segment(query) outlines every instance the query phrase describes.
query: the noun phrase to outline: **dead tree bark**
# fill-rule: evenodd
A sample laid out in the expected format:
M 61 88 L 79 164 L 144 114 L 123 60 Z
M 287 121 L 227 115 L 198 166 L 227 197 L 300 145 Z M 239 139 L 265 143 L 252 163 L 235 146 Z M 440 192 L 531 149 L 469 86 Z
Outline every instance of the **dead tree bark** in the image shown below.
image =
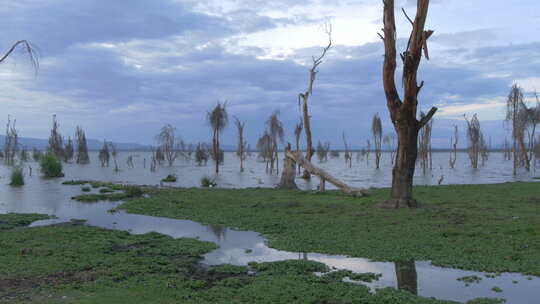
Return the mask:
M 400 55 L 403 61 L 403 72 L 402 79 L 405 96 L 401 99 L 397 90 L 395 82 L 396 58 L 396 31 L 394 7 L 394 0 L 384 0 L 384 35 L 379 35 L 384 42 L 385 52 L 383 71 L 383 85 L 392 122 L 398 136 L 398 146 L 395 164 L 393 170 L 391 199 L 381 204 L 381 207 L 395 208 L 404 207 L 418 207 L 417 203 L 413 198 L 413 180 L 417 155 L 418 131 L 431 119 L 437 110 L 434 106 L 422 119 L 417 120 L 418 95 L 424 83 L 417 85 L 417 74 L 423 51 L 425 57 L 429 60 L 427 41 L 434 31 L 424 29 L 430 0 L 418 0 L 416 16 L 413 22 L 405 13 L 405 15 L 412 25 L 412 29 L 406 50 Z
M 301 103 L 302 109 L 304 131 L 306 138 L 306 158 L 310 162 L 315 151 L 314 150 L 313 145 L 309 111 L 308 108 L 308 103 L 309 99 L 312 94 L 313 90 L 313 85 L 315 81 L 318 71 L 318 67 L 323 61 L 323 59 L 332 45 L 332 31 L 331 24 L 327 23 L 326 26 L 326 32 L 328 36 L 329 43 L 323 50 L 322 54 L 318 57 L 312 57 L 313 64 L 309 72 L 309 77 L 308 88 L 304 93 L 300 93 L 299 96 L 298 102 Z M 311 177 L 308 171 L 304 171 L 303 178 L 308 179 Z
M 290 158 L 301 165 L 303 168 L 311 174 L 319 176 L 321 180 L 327 181 L 335 186 L 345 193 L 355 196 L 367 196 L 369 192 L 363 189 L 355 188 L 349 186 L 343 182 L 336 178 L 331 175 L 324 170 L 315 166 L 300 153 L 298 152 L 294 152 L 289 150 L 285 152 L 286 158 Z
M 282 173 L 280 182 L 277 188 L 280 189 L 291 189 L 296 190 L 298 188 L 295 182 L 296 172 L 296 163 L 293 158 L 287 157 L 287 152 L 291 152 L 291 146 L 289 143 L 285 150 L 285 158 L 283 163 L 284 165 Z

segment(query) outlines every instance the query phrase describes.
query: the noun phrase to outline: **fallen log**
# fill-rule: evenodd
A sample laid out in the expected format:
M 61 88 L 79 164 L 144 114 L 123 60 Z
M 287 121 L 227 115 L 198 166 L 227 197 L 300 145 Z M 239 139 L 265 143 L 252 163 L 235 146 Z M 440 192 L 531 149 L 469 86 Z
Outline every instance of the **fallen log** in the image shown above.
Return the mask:
M 327 181 L 335 186 L 340 189 L 344 193 L 359 197 L 366 196 L 370 193 L 366 189 L 354 188 L 349 186 L 340 180 L 331 175 L 324 170 L 315 166 L 304 157 L 301 152 L 287 150 L 285 154 L 286 158 L 290 158 L 300 165 L 307 171 L 311 174 L 318 176 L 321 180 L 321 187 L 324 192 L 324 185 L 325 181 Z

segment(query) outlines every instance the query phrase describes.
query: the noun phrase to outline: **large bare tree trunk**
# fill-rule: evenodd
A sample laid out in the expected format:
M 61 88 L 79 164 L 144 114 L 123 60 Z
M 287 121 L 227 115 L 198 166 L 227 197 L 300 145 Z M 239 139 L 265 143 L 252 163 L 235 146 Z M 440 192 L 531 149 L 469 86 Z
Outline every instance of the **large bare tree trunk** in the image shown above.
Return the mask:
M 298 188 L 295 182 L 296 172 L 296 163 L 293 158 L 287 157 L 287 152 L 291 151 L 290 143 L 285 149 L 285 153 L 284 164 L 280 182 L 278 185 L 278 189 L 298 189 Z
M 394 0 L 384 0 L 384 35 L 380 35 L 384 42 L 385 52 L 383 71 L 383 84 L 391 119 L 398 137 L 398 144 L 396 160 L 393 171 L 391 199 L 378 206 L 395 208 L 404 207 L 418 207 L 413 197 L 412 187 L 417 155 L 417 146 L 418 132 L 433 116 L 437 110 L 434 106 L 425 116 L 417 120 L 418 95 L 424 83 L 417 85 L 417 74 L 423 51 L 426 58 L 429 59 L 427 44 L 428 39 L 434 31 L 424 31 L 429 5 L 429 0 L 417 0 L 417 10 L 414 22 L 405 14 L 413 28 L 410 35 L 406 51 L 399 55 L 403 61 L 403 72 L 402 79 L 404 91 L 403 99 L 400 98 L 395 82 L 396 59 L 397 55 L 396 46 L 396 30 L 394 8 Z
M 418 292 L 417 273 L 414 261 L 408 261 L 404 262 L 395 262 L 395 267 L 398 289 L 408 291 L 413 294 L 417 296 Z
M 327 181 L 335 186 L 345 193 L 350 194 L 354 196 L 368 196 L 368 191 L 361 189 L 351 187 L 346 184 L 340 180 L 331 175 L 324 170 L 315 166 L 300 153 L 298 152 L 294 152 L 290 151 L 286 151 L 286 158 L 290 158 L 301 165 L 303 168 L 311 174 L 319 176 L 321 180 Z

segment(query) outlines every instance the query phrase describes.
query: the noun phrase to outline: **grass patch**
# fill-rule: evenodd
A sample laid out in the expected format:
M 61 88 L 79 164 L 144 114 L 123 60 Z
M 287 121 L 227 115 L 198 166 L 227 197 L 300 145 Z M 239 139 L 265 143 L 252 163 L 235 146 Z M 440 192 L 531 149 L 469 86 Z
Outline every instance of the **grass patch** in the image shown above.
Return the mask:
M 268 189 L 163 189 L 150 197 L 127 201 L 120 208 L 132 213 L 191 220 L 263 233 L 268 238 L 270 247 L 295 252 L 314 252 L 364 257 L 381 261 L 431 260 L 435 265 L 487 272 L 518 272 L 533 275 L 540 275 L 540 210 L 540 189 L 537 183 L 518 182 L 493 185 L 458 185 L 431 187 L 415 187 L 415 194 L 424 207 L 418 209 L 382 210 L 373 206 L 389 196 L 389 189 L 375 189 L 370 197 L 355 198 L 336 192 L 318 193 Z
M 64 185 L 83 185 L 89 183 L 89 181 L 83 180 L 71 180 L 69 181 L 65 181 L 61 183 Z
M 83 192 L 90 192 L 91 190 L 91 188 L 86 186 L 84 187 L 82 187 L 81 190 Z
M 449 303 L 432 299 L 421 298 L 408 293 L 388 288 L 371 295 L 367 287 L 343 282 L 337 279 L 317 277 L 312 271 L 326 270 L 326 266 L 317 262 L 293 261 L 253 264 L 257 271 L 256 275 L 247 275 L 247 267 L 224 265 L 204 269 L 198 265 L 202 255 L 217 247 L 211 243 L 185 238 L 176 239 L 155 233 L 140 235 L 131 235 L 125 232 L 72 224 L 41 227 L 0 230 L 0 245 L 3 249 L 0 255 L 0 303 L 124 303 L 128 304 L 139 303 L 355 303 L 376 304 L 387 303 L 408 304 L 418 303 L 422 304 Z M 20 225 L 22 219 L 27 222 L 41 217 L 37 215 L 13 215 L 0 215 L 0 221 L 16 223 L 14 227 Z

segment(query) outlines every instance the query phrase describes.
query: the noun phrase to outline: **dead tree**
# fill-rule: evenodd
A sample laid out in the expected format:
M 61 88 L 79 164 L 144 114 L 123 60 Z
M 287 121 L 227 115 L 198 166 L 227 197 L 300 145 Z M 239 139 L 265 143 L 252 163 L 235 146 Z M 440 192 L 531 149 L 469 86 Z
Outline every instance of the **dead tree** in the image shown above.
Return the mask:
M 329 182 L 345 193 L 355 196 L 364 196 L 368 195 L 368 191 L 363 189 L 355 188 L 349 186 L 340 180 L 331 175 L 324 170 L 315 166 L 302 155 L 302 153 L 294 151 L 286 151 L 286 157 L 290 158 L 296 162 L 297 162 L 306 170 L 311 174 L 319 176 L 321 183 L 320 190 L 323 191 L 325 182 L 327 181 Z
M 19 148 L 18 137 L 18 132 L 16 128 L 16 119 L 12 122 L 10 117 L 8 114 L 8 121 L 6 127 L 6 133 L 4 147 L 4 161 L 6 165 L 11 166 L 15 164 L 15 159 L 17 152 Z
M 371 150 L 371 141 L 368 139 L 366 143 L 366 147 L 365 151 L 367 152 L 365 154 L 366 158 L 366 162 L 368 166 L 369 164 L 369 158 Z
M 375 114 L 372 120 L 372 129 L 371 127 L 373 137 L 375 154 L 375 159 L 376 169 L 380 169 L 380 161 L 382 154 L 382 123 L 380 118 L 378 114 Z
M 426 123 L 425 126 L 420 130 L 419 139 L 419 150 L 418 152 L 420 159 L 421 166 L 424 174 L 426 174 L 428 168 L 432 171 L 432 152 L 431 137 L 432 131 L 433 119 Z M 422 119 L 425 115 L 422 111 L 421 116 Z
M 68 141 L 65 146 L 64 149 L 64 160 L 65 162 L 69 162 L 73 159 L 74 155 L 74 149 L 73 142 L 71 138 L 72 137 L 68 137 Z
M 202 166 L 204 163 L 205 167 L 207 163 L 209 158 L 208 151 L 208 149 L 205 144 L 199 143 L 198 144 L 195 151 L 195 160 L 198 166 Z
M 457 148 L 459 135 L 458 132 L 458 126 L 456 125 L 454 125 L 454 133 L 450 140 L 451 148 L 451 150 L 449 158 L 449 164 L 450 168 L 454 169 L 457 158 Z
M 174 162 L 181 154 L 184 149 L 184 144 L 181 139 L 176 137 L 176 128 L 169 124 L 167 124 L 161 128 L 160 133 L 156 137 L 156 142 L 160 150 L 163 154 L 165 160 L 166 160 L 169 167 L 173 166 Z
M 82 128 L 83 127 L 77 126 L 76 131 L 77 152 L 76 153 L 76 163 L 79 164 L 88 164 L 90 161 L 88 151 L 87 142 L 86 138 L 85 133 Z
M 222 104 L 219 101 L 216 106 L 213 109 L 213 110 L 207 113 L 207 120 L 213 132 L 211 156 L 212 156 L 215 162 L 215 173 L 218 174 L 219 172 L 219 164 L 223 162 L 222 156 L 223 152 L 220 148 L 220 136 L 221 132 L 225 129 L 228 123 L 228 114 L 226 108 L 226 102 Z
M 330 148 L 330 144 L 329 142 L 325 142 L 324 144 L 319 141 L 317 147 L 316 152 L 317 158 L 318 158 L 320 163 L 325 162 L 328 160 L 328 155 Z
M 332 28 L 331 23 L 325 23 L 325 30 L 328 37 L 328 45 L 323 48 L 321 55 L 317 57 L 313 56 L 312 59 L 312 66 L 309 71 L 309 78 L 307 90 L 304 92 L 299 94 L 298 101 L 302 108 L 303 125 L 305 130 L 306 142 L 306 157 L 308 161 L 311 161 L 312 157 L 315 153 L 313 145 L 311 126 L 310 117 L 308 107 L 308 102 L 310 98 L 313 93 L 313 87 L 318 71 L 318 66 L 322 63 L 325 56 L 332 46 Z M 309 172 L 305 171 L 303 176 L 306 180 L 310 178 Z
M 246 147 L 247 143 L 244 138 L 244 132 L 245 122 L 241 122 L 237 117 L 234 117 L 238 133 L 238 142 L 237 147 L 236 154 L 240 161 L 240 172 L 244 172 L 244 162 L 246 158 Z
M 295 126 L 295 130 L 294 130 L 296 146 L 296 151 L 300 151 L 300 139 L 303 128 L 302 118 L 301 120 L 300 118 L 300 122 Z M 298 174 L 300 174 L 300 170 L 301 168 L 298 164 Z
M 119 171 L 119 169 L 117 161 L 117 156 L 118 152 L 117 151 L 115 143 L 109 142 L 110 149 L 111 151 L 111 155 L 113 159 L 114 165 L 114 171 L 117 172 Z
M 271 160 L 272 160 L 274 156 L 273 149 L 273 142 L 267 130 L 265 130 L 264 134 L 258 139 L 256 147 L 259 153 L 258 154 L 259 158 L 260 158 L 265 162 L 266 166 L 266 173 L 269 173 L 269 164 Z
M 353 167 L 352 166 L 352 153 L 349 149 L 349 147 L 346 139 L 345 132 L 343 132 L 342 136 L 344 144 L 345 149 L 344 158 L 347 165 L 348 163 L 349 168 Z
M 396 30 L 394 0 L 384 0 L 383 35 L 379 35 L 384 42 L 385 52 L 383 71 L 383 84 L 391 119 L 397 134 L 398 142 L 397 155 L 392 174 L 392 182 L 391 199 L 379 206 L 388 208 L 411 207 L 418 207 L 417 203 L 413 198 L 413 180 L 417 155 L 417 144 L 419 130 L 426 125 L 438 109 L 433 107 L 424 118 L 417 120 L 418 96 L 424 83 L 417 84 L 417 74 L 423 51 L 425 57 L 429 60 L 427 42 L 434 31 L 424 29 L 428 12 L 429 0 L 417 0 L 417 9 L 414 21 L 405 15 L 413 27 L 405 51 L 400 55 L 403 62 L 403 69 L 402 82 L 404 91 L 403 100 L 399 95 L 395 84 L 396 59 L 397 55 L 396 46 Z
M 31 63 L 35 71 L 37 72 L 39 68 L 39 56 L 36 50 L 36 47 L 30 42 L 26 40 L 20 40 L 16 42 L 0 57 L 0 64 L 4 62 L 9 56 L 13 54 L 13 53 L 18 47 L 22 48 L 24 52 L 28 54 L 30 63 Z
M 278 145 L 279 143 L 283 143 L 284 139 L 284 134 L 283 125 L 279 118 L 279 111 L 277 110 L 273 112 L 266 122 L 267 129 L 267 133 L 271 139 L 272 149 L 272 156 L 270 160 L 270 172 L 272 172 L 274 167 L 274 161 L 276 164 L 276 173 L 279 174 L 279 170 Z
M 474 114 L 471 120 L 470 120 L 465 117 L 467 124 L 468 153 L 472 168 L 477 169 L 478 167 L 479 159 L 481 152 L 482 147 L 483 137 L 479 121 L 476 114 Z
M 110 163 L 110 157 L 109 146 L 107 142 L 105 141 L 104 140 L 103 145 L 99 152 L 98 157 L 100 161 L 101 165 L 101 167 L 109 167 Z
M 287 153 L 291 151 L 291 146 L 289 142 L 285 149 L 285 156 L 283 164 L 283 168 L 281 178 L 277 188 L 280 189 L 287 189 L 294 190 L 298 189 L 298 188 L 295 182 L 296 172 L 296 163 L 293 158 L 287 157 Z
M 517 168 L 524 165 L 528 172 L 530 169 L 530 164 L 525 143 L 525 131 L 527 124 L 526 107 L 524 103 L 524 98 L 522 90 L 516 83 L 512 87 L 507 100 L 507 113 L 506 120 L 512 123 L 512 135 L 513 145 L 512 149 L 513 153 L 513 175 L 517 175 Z
M 396 149 L 396 138 L 394 134 L 389 134 L 391 135 L 388 135 L 383 138 L 383 142 L 386 146 L 387 151 L 390 153 L 391 163 L 393 166 L 395 157 Z
M 59 124 L 57 120 L 56 119 L 56 115 L 53 115 L 53 123 L 48 143 L 48 151 L 54 155 L 60 160 L 64 160 L 65 158 L 65 152 L 63 142 L 63 138 L 59 131 Z

